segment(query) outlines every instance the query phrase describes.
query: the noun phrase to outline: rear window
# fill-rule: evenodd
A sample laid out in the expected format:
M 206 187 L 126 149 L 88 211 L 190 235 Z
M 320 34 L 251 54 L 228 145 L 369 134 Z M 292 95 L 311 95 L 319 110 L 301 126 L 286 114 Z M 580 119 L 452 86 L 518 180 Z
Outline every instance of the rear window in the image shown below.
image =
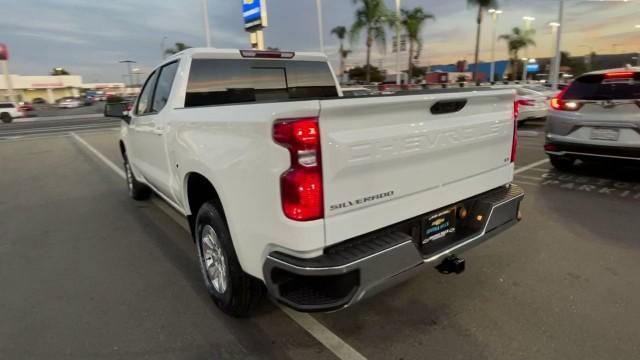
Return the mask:
M 635 75 L 619 78 L 607 78 L 604 74 L 592 75 L 587 75 L 577 78 L 569 87 L 563 98 L 570 100 L 623 100 L 640 99 L 640 73 L 635 73 Z
M 193 59 L 192 61 L 184 107 L 191 107 L 230 104 L 312 99 L 334 97 L 338 95 L 335 83 L 328 64 L 324 62 L 307 61 L 238 59 Z

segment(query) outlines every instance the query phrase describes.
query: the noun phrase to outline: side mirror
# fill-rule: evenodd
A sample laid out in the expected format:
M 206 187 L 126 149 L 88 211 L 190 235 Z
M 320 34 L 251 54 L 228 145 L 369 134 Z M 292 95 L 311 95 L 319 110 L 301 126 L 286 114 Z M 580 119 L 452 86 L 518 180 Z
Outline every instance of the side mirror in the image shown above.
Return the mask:
M 121 102 L 117 103 L 105 103 L 104 117 L 115 117 L 120 118 L 129 124 L 131 119 L 128 108 L 131 103 L 127 102 Z

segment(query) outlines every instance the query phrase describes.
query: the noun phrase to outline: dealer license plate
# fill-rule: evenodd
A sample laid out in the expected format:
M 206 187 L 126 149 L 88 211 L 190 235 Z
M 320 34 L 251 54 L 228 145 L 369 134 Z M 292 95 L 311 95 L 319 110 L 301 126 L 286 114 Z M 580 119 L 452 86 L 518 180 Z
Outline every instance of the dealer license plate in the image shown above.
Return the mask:
M 435 242 L 450 238 L 455 235 L 456 227 L 456 208 L 453 207 L 428 216 L 423 220 L 423 238 L 422 245 L 426 245 Z

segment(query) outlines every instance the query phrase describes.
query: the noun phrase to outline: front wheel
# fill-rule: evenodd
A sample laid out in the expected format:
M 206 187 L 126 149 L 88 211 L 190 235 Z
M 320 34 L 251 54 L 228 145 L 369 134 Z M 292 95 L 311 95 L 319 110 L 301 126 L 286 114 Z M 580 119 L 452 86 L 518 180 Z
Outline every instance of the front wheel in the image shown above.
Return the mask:
M 235 252 L 227 226 L 225 221 L 213 203 L 207 202 L 201 206 L 196 218 L 194 231 L 201 270 L 207 290 L 218 307 L 224 312 L 235 317 L 243 317 L 248 315 L 259 303 L 264 292 L 264 285 L 257 279 L 245 273 L 241 267 Z
M 571 158 L 563 157 L 556 155 L 549 155 L 549 159 L 553 167 L 559 170 L 565 170 L 570 169 L 573 165 L 575 161 L 575 160 Z
M 0 120 L 4 123 L 11 123 L 13 119 L 9 113 L 3 112 L 5 113 L 0 114 Z

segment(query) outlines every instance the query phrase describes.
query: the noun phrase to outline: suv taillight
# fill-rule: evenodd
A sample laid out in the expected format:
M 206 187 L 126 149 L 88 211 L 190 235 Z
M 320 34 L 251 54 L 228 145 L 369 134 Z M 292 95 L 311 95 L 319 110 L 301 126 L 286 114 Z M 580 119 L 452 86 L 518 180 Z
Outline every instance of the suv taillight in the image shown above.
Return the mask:
M 322 176 L 320 134 L 317 117 L 310 118 L 276 120 L 273 127 L 273 138 L 275 142 L 289 150 L 291 158 L 291 167 L 281 175 L 280 184 L 282 208 L 285 215 L 292 220 L 301 221 L 309 221 L 323 218 L 323 185 Z
M 568 85 L 556 96 L 550 100 L 550 105 L 554 110 L 567 111 L 576 111 L 581 108 L 583 104 L 577 101 L 571 100 L 564 100 L 563 97 L 571 85 Z
M 519 108 L 520 104 L 517 100 L 515 102 L 514 100 L 513 119 L 514 125 L 512 141 L 511 155 L 510 159 L 511 163 L 515 163 L 516 160 L 517 150 L 518 139 L 517 134 L 517 128 L 519 112 Z

